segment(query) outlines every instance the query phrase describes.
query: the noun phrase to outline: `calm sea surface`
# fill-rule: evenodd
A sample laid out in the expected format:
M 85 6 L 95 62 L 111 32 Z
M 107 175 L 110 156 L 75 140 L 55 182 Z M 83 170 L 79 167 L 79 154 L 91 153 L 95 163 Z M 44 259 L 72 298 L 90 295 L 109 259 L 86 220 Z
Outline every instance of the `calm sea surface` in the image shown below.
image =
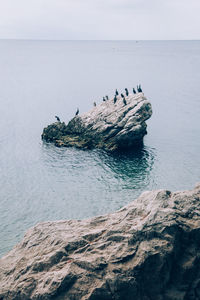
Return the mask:
M 74 41 L 2 41 L 0 43 L 0 256 L 9 250 L 21 239 L 28 228 L 41 221 L 62 219 L 85 218 L 114 211 L 138 197 L 142 191 L 163 188 L 173 190 L 191 189 L 200 179 L 200 41 L 170 41 L 160 42 L 110 41 L 106 42 Z M 55 121 L 54 115 L 58 115 L 62 121 L 68 122 L 74 115 L 77 107 L 83 112 L 88 111 L 95 100 L 99 104 L 104 95 L 112 96 L 117 87 L 121 93 L 125 87 L 131 89 L 141 82 L 146 97 L 151 101 L 153 108 L 153 117 L 147 121 L 148 133 L 144 140 L 144 148 L 140 151 L 110 155 L 100 150 L 86 151 L 71 149 L 61 149 L 42 142 L 40 137 L 44 127 Z

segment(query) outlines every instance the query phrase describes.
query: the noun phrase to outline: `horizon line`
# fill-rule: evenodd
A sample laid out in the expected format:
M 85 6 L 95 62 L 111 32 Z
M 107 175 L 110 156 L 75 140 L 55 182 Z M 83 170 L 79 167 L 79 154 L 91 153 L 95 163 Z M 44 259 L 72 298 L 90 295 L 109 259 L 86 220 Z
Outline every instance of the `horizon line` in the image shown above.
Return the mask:
M 124 41 L 133 41 L 137 42 L 148 41 L 200 41 L 200 39 L 45 39 L 47 38 L 43 39 L 39 38 L 38 39 L 34 38 L 0 38 L 1 42 L 3 40 L 10 40 L 27 41 L 75 41 L 84 41 L 88 42 L 97 41 L 104 41 L 104 42 L 108 41 L 109 42 L 114 41 L 118 42 L 117 41 L 123 42 Z

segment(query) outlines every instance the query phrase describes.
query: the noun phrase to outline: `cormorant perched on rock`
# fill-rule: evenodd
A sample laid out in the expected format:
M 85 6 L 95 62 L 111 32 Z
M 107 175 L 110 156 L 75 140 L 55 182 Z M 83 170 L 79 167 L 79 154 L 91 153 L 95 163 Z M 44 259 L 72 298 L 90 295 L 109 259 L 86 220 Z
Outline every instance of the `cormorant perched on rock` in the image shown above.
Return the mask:
M 136 91 L 133 87 L 133 93 L 136 94 Z
M 105 97 L 103 97 L 103 101 L 106 101 Z
M 139 87 L 139 92 L 142 92 L 142 89 L 140 84 Z
M 124 105 L 127 105 L 127 103 L 124 97 L 123 100 Z
M 117 97 L 119 94 L 117 88 L 115 94 Z
M 124 98 L 126 97 L 121 93 L 121 97 Z
M 54 117 L 56 118 L 58 122 L 60 122 L 60 118 L 57 116 Z
M 114 104 L 115 104 L 117 100 L 117 96 L 115 94 L 114 99 Z
M 138 85 L 137 87 L 137 91 L 140 92 L 142 92 L 141 85 Z
M 94 107 L 96 107 L 96 102 L 93 103 Z
M 79 108 L 77 108 L 77 110 L 75 114 L 77 116 L 79 113 Z
M 129 89 L 125 88 L 126 96 L 130 95 L 129 94 L 128 90 Z
M 105 96 L 106 100 L 109 100 L 109 97 L 107 95 Z

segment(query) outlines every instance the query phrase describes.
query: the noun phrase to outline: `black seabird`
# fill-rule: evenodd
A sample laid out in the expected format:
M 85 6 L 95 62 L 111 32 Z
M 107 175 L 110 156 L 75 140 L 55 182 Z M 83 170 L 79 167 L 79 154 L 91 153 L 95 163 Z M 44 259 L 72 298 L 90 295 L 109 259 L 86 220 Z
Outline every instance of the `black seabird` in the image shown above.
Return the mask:
M 105 97 L 103 97 L 103 101 L 106 101 Z
M 137 87 L 137 91 L 140 92 L 142 92 L 141 85 L 138 85 Z
M 130 95 L 129 94 L 128 90 L 129 89 L 125 88 L 126 96 Z
M 96 102 L 93 103 L 94 107 L 96 107 Z
M 117 97 L 119 94 L 117 88 L 115 94 Z
M 124 97 L 123 100 L 124 105 L 127 105 L 127 103 Z
M 115 94 L 114 99 L 114 104 L 115 104 L 117 100 L 117 96 Z
M 77 110 L 75 114 L 77 116 L 79 113 L 79 108 L 77 108 Z
M 133 93 L 136 94 L 136 91 L 133 87 Z
M 124 98 L 126 97 L 121 93 L 121 97 Z
M 142 89 L 140 84 L 139 87 L 139 92 L 142 92 Z
M 60 118 L 57 116 L 54 117 L 56 118 L 58 122 L 60 122 Z
M 106 100 L 109 100 L 109 97 L 107 95 L 105 96 Z

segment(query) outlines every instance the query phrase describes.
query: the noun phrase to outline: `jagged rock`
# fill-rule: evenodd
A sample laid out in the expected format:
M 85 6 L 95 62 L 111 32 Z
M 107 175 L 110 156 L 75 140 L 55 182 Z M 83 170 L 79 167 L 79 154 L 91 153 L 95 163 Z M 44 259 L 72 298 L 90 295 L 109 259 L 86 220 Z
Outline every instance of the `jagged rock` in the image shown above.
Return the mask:
M 115 104 L 113 99 L 103 102 L 98 106 L 96 106 L 89 112 L 79 116 L 75 116 L 68 124 L 57 122 L 43 129 L 42 139 L 48 142 L 52 142 L 59 146 L 67 146 L 65 147 L 74 146 L 80 148 L 92 148 L 96 147 L 111 151 L 123 148 L 129 148 L 133 146 L 141 144 L 146 133 L 146 128 L 147 126 L 145 122 L 152 114 L 152 110 L 150 102 L 145 98 L 143 93 L 126 96 L 126 106 L 123 100 L 119 95 Z
M 77 220 L 60 221 L 40 223 L 28 231 L 21 243 L 0 260 L 0 300 L 34 300 L 38 299 L 71 300 L 153 300 L 196 300 L 200 298 L 200 183 L 193 191 L 177 192 L 173 193 L 166 190 L 161 190 L 143 193 L 139 198 L 117 212 L 81 221 Z

